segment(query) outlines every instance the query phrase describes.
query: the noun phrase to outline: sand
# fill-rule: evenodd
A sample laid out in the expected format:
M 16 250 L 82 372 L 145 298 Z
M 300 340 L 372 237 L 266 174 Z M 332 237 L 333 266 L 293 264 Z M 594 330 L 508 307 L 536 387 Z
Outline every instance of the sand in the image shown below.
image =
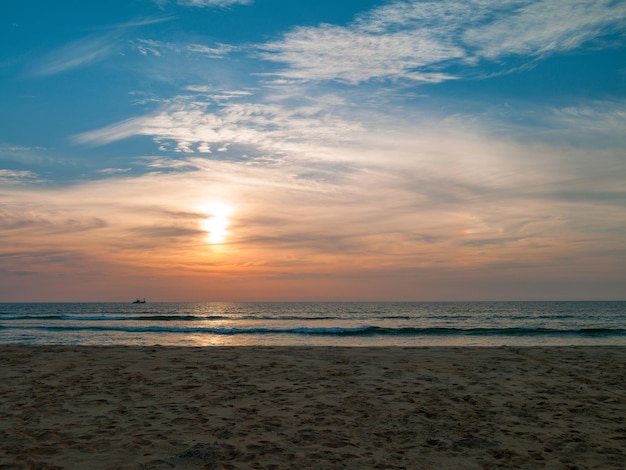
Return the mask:
M 245 347 L 219 348 L 0 346 L 0 468 L 5 469 L 112 469 L 349 468 L 467 469 L 482 468 L 626 469 L 626 347 L 511 348 L 267 348 Z

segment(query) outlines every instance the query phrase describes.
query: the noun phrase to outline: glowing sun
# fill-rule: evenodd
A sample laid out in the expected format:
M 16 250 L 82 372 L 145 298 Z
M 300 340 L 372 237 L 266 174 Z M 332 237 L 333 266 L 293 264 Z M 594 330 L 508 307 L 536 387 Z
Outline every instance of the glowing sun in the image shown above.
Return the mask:
M 229 234 L 228 228 L 230 224 L 230 220 L 229 217 L 232 212 L 231 207 L 223 203 L 214 202 L 207 205 L 202 208 L 202 212 L 207 214 L 207 218 L 200 221 L 200 228 L 208 233 L 206 239 L 209 243 L 214 244 L 223 243 Z

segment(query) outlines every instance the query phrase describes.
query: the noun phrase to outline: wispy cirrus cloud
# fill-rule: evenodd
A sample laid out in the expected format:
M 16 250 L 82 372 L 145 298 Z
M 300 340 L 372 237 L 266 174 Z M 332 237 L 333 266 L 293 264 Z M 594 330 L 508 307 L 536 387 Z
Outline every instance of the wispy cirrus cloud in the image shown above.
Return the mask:
M 29 183 L 41 182 L 41 180 L 38 175 L 37 175 L 31 171 L 25 170 L 18 170 L 0 169 L 0 182 L 5 183 L 31 182 Z
M 47 76 L 65 72 L 99 62 L 106 59 L 116 52 L 122 51 L 125 46 L 127 32 L 134 29 L 174 20 L 174 16 L 167 17 L 141 19 L 104 27 L 107 32 L 100 34 L 93 34 L 71 42 L 51 52 L 40 61 L 31 71 L 32 76 Z
M 116 48 L 120 47 L 121 36 L 116 33 L 108 33 L 103 35 L 84 38 L 80 40 L 72 42 L 48 54 L 32 71 L 32 76 L 44 76 L 57 74 L 81 67 L 103 60 L 109 56 Z
M 463 58 L 464 51 L 448 41 L 439 41 L 426 31 L 418 31 L 399 25 L 402 30 L 385 34 L 369 31 L 367 27 L 358 24 L 349 28 L 332 25 L 323 25 L 314 28 L 308 27 L 298 28 L 286 34 L 282 40 L 267 43 L 260 46 L 262 59 L 288 64 L 287 68 L 275 74 L 285 79 L 315 80 L 338 80 L 353 84 L 372 79 L 394 79 L 401 78 L 425 82 L 437 82 L 453 78 L 451 75 L 437 71 L 425 70 L 428 66 L 449 60 Z
M 346 26 L 324 24 L 316 27 L 298 27 L 286 33 L 282 38 L 260 46 L 261 58 L 286 65 L 275 74 L 280 78 L 302 80 L 337 80 L 355 84 L 370 80 L 392 80 L 403 79 L 415 81 L 438 82 L 463 76 L 449 66 L 471 66 L 482 60 L 493 61 L 512 56 L 526 56 L 529 61 L 547 55 L 574 49 L 593 39 L 609 34 L 626 30 L 626 4 L 604 0 L 563 2 L 556 0 L 513 0 L 498 2 L 445 0 L 441 1 L 397 1 L 368 11 Z
M 389 5 L 373 9 L 357 18 L 348 26 L 324 25 L 313 27 L 300 27 L 288 32 L 280 39 L 261 45 L 261 57 L 266 60 L 278 62 L 286 65 L 285 69 L 275 72 L 277 76 L 288 79 L 311 80 L 339 80 L 354 84 L 373 79 L 405 79 L 430 82 L 442 81 L 454 77 L 431 68 L 436 64 L 465 58 L 466 52 L 455 40 L 457 26 L 451 19 L 468 18 L 471 9 L 469 5 L 464 7 L 456 2 L 448 2 L 435 4 L 418 2 L 395 2 Z
M 226 57 L 229 53 L 240 50 L 237 46 L 219 43 L 210 46 L 203 44 L 191 43 L 193 44 L 179 44 L 147 39 L 137 39 L 131 43 L 140 54 L 145 56 L 150 55 L 160 57 L 167 53 L 182 54 L 182 53 L 193 54 L 197 54 L 207 58 L 216 59 Z
M 193 53 L 198 53 L 203 55 L 209 58 L 221 58 L 225 56 L 231 52 L 238 50 L 238 48 L 234 46 L 225 44 L 216 44 L 215 47 L 210 47 L 205 45 L 199 44 L 187 44 L 187 50 Z
M 254 0 L 175 0 L 175 2 L 179 5 L 190 7 L 224 8 L 239 4 L 242 5 L 247 5 L 253 3 Z M 154 0 L 156 4 L 161 7 L 165 7 L 170 1 L 168 0 Z M 173 2 L 174 0 L 170 0 Z
M 561 108 L 553 108 L 551 115 L 554 123 L 562 128 L 569 129 L 577 129 L 578 133 L 582 132 L 614 136 L 612 137 L 626 136 L 626 101 L 597 101 L 593 102 L 584 102 L 574 105 Z
M 233 5 L 240 4 L 244 5 L 251 4 L 254 0 L 177 0 L 178 4 L 186 6 L 201 7 L 227 7 Z
M 468 29 L 463 36 L 464 43 L 475 49 L 477 55 L 486 59 L 493 59 L 514 54 L 518 55 L 541 56 L 572 50 L 591 40 L 616 32 L 626 32 L 626 3 L 607 0 L 574 0 L 563 2 L 555 0 L 516 2 L 514 11 L 495 15 L 491 21 Z
M 105 169 L 98 170 L 98 173 L 105 175 L 112 175 L 129 172 L 132 169 L 128 168 L 103 168 Z
M 174 16 L 163 16 L 161 17 L 143 18 L 129 21 L 106 27 L 106 29 L 127 29 L 140 27 L 162 23 L 172 21 L 177 18 Z

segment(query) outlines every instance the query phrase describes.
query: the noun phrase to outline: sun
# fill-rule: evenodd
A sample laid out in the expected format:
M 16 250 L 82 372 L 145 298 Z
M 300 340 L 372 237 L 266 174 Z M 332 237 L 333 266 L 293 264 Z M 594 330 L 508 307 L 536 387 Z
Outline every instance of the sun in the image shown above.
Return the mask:
M 229 233 L 228 228 L 230 224 L 230 215 L 232 212 L 232 208 L 227 204 L 220 202 L 212 202 L 205 205 L 200 210 L 208 216 L 200 222 L 200 228 L 207 232 L 206 240 L 212 244 L 219 244 L 224 243 Z

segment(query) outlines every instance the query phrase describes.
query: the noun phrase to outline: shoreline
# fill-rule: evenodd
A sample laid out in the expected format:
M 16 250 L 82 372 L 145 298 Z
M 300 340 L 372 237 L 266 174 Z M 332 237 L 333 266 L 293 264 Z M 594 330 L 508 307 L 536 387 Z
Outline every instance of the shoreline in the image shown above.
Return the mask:
M 95 469 L 202 468 L 439 468 L 622 468 L 626 458 L 626 346 L 409 347 L 221 346 L 195 347 L 161 346 L 68 346 L 0 345 L 0 468 L 91 468 Z

